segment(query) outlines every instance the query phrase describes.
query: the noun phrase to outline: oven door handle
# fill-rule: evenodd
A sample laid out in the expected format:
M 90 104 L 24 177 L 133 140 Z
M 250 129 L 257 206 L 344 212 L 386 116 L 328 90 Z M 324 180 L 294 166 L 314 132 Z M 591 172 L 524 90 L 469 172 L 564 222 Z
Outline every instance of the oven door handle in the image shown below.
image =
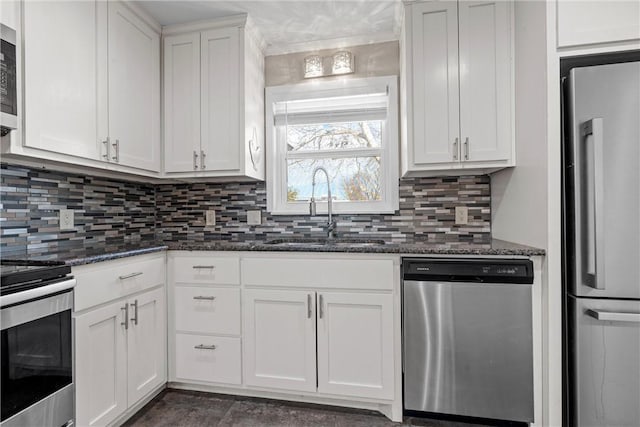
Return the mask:
M 71 279 L 38 288 L 12 294 L 0 296 L 2 300 L 2 308 L 0 311 L 0 324 L 3 331 L 16 326 L 73 309 L 73 293 L 70 291 L 75 284 L 75 280 Z M 12 301 L 12 305 L 6 305 L 5 301 Z M 20 298 L 16 298 L 17 294 L 21 294 Z
M 62 281 L 48 285 L 6 295 L 0 296 L 0 307 L 4 307 L 26 301 L 43 298 L 49 295 L 71 289 L 76 286 L 76 281 L 74 278 Z

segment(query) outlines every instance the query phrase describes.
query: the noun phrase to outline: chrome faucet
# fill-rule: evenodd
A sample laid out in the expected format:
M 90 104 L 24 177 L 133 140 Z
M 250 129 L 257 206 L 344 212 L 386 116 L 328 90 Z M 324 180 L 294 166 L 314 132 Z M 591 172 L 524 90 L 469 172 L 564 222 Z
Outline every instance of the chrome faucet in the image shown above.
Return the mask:
M 327 235 L 328 238 L 333 238 L 336 227 L 336 223 L 332 217 L 332 199 L 329 176 L 327 171 L 325 168 L 318 166 L 313 170 L 312 177 L 312 195 L 310 201 L 310 215 L 315 216 L 317 211 L 316 210 L 316 204 L 314 196 L 316 180 L 315 179 L 317 172 L 320 171 L 324 172 L 327 180 L 328 202 L 328 212 Z

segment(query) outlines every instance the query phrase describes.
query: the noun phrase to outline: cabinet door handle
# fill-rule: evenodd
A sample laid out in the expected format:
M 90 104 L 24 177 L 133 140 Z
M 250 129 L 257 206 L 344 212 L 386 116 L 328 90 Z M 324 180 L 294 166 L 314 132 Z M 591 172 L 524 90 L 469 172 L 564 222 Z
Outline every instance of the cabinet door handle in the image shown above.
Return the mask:
M 138 325 L 138 300 L 136 299 L 133 304 L 129 304 L 132 306 L 133 306 L 134 311 L 134 315 L 131 319 L 134 325 Z
M 106 161 L 110 161 L 110 138 L 108 137 L 106 137 L 106 139 L 102 141 L 102 143 L 104 147 L 104 154 L 102 154 L 102 156 Z
M 124 326 L 125 330 L 128 330 L 129 325 L 128 320 L 128 304 L 125 303 L 124 307 L 120 307 L 122 308 L 120 309 L 124 311 L 124 321 L 120 324 Z
M 312 300 L 312 296 L 313 295 L 309 294 L 307 296 L 307 310 L 308 318 L 311 318 L 312 314 L 312 306 L 311 308 Z
M 464 147 L 464 158 L 465 160 L 469 160 L 469 137 L 467 137 L 465 138 Z
M 204 151 L 202 150 L 199 152 L 201 153 L 200 157 L 201 169 L 202 170 L 206 169 L 206 166 L 205 161 L 206 155 Z
M 322 319 L 324 314 L 323 305 L 323 296 L 321 293 L 319 296 L 319 308 L 318 306 L 319 314 L 319 318 Z
M 123 280 L 139 276 L 143 274 L 143 272 L 135 272 L 127 275 L 119 276 L 119 279 L 122 280 Z
M 195 265 L 191 268 L 196 269 L 215 269 L 215 266 L 213 265 Z
M 194 170 L 197 170 L 198 168 L 198 154 L 194 149 L 193 154 L 193 166 Z
M 115 155 L 111 159 L 118 163 L 119 161 L 119 139 L 116 139 L 114 143 L 111 144 L 113 147 L 115 151 Z
M 204 350 L 214 350 L 216 349 L 216 345 L 210 345 L 201 344 L 194 346 L 195 349 Z
M 214 296 L 194 296 L 193 299 L 196 300 L 208 300 L 212 301 L 216 299 L 216 297 Z
M 459 142 L 459 138 L 457 137 L 456 137 L 453 143 L 453 160 L 457 161 L 458 159 L 458 154 L 459 150 L 458 146 Z

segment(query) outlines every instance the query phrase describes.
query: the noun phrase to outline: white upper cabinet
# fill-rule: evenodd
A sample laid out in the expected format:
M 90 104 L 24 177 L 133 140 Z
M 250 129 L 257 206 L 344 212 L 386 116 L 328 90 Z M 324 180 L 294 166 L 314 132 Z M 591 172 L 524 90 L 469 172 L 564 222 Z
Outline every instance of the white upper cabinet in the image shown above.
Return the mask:
M 164 168 L 165 172 L 178 172 L 194 170 L 199 167 L 200 143 L 200 33 L 191 33 L 165 37 L 163 45 L 164 53 Z
M 509 161 L 511 154 L 512 137 L 511 122 L 512 101 L 511 88 L 511 48 L 509 3 L 502 1 L 489 2 L 485 1 L 475 2 L 464 1 L 458 3 L 459 28 L 460 131 L 461 157 L 462 161 Z
M 201 117 L 201 151 L 203 170 L 210 168 L 216 171 L 233 170 L 239 170 L 240 166 L 239 121 L 239 109 L 240 101 L 238 94 L 241 90 L 239 83 L 239 57 L 240 51 L 239 28 L 208 30 L 201 33 Z
M 469 173 L 470 169 L 486 172 L 513 165 L 513 121 L 511 3 L 502 1 L 432 1 L 407 4 L 402 42 L 402 74 L 403 102 L 402 169 L 403 175 L 420 175 Z
M 25 77 L 24 94 L 25 120 L 24 145 L 32 148 L 97 160 L 100 155 L 100 146 L 97 133 L 98 82 L 97 77 L 97 29 L 98 3 L 90 1 L 82 2 L 35 2 L 25 1 L 23 5 L 24 69 Z
M 246 16 L 239 19 L 164 27 L 164 176 L 181 177 L 207 177 L 228 176 L 264 179 L 263 141 L 264 137 L 264 87 L 263 56 L 258 37 L 246 20 Z
M 613 1 L 585 1 L 557 0 L 557 30 L 558 38 L 557 43 L 559 48 L 592 44 L 640 40 L 640 4 L 639 0 Z
M 410 97 L 413 101 L 413 109 L 421 119 L 413 121 L 413 136 L 429 143 L 412 143 L 409 147 L 415 165 L 428 165 L 436 163 L 450 163 L 457 161 L 459 134 L 459 107 L 457 6 L 456 2 L 431 2 L 414 4 L 412 17 L 412 33 L 413 47 L 411 53 L 413 60 L 413 90 Z
M 160 171 L 160 48 L 159 27 L 134 5 L 116 1 L 75 1 L 35 2 L 22 2 L 24 24 L 22 34 L 24 41 L 24 136 L 22 141 L 12 141 L 6 152 L 48 160 L 110 170 L 151 175 Z
M 109 2 L 108 37 L 108 109 L 109 135 L 111 147 L 110 160 L 123 165 L 159 172 L 160 166 L 160 46 L 159 35 L 121 2 Z

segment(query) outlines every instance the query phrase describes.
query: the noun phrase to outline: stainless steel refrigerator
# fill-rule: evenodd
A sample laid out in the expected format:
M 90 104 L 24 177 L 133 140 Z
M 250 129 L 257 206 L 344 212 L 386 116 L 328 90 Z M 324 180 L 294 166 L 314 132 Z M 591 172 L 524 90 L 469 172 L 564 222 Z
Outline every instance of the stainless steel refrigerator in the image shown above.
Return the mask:
M 567 88 L 565 172 L 566 210 L 565 220 L 566 234 L 567 311 L 568 335 L 567 347 L 569 382 L 569 423 L 574 426 L 615 427 L 640 426 L 640 62 L 622 63 L 574 68 L 570 71 Z

